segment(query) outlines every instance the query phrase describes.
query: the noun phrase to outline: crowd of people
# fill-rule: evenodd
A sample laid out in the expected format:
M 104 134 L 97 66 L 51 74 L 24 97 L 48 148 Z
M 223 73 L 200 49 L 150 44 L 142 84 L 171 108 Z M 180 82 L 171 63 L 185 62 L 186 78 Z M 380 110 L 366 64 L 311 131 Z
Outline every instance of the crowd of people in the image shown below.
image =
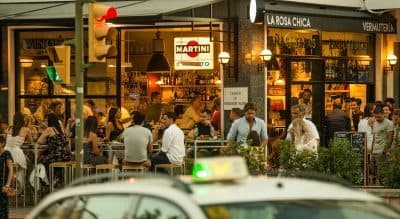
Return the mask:
M 125 146 L 125 152 L 122 163 L 126 165 L 142 165 L 151 170 L 158 164 L 170 163 L 178 165 L 182 164 L 184 156 L 193 156 L 186 149 L 184 140 L 201 138 L 221 138 L 221 103 L 219 98 L 214 99 L 212 111 L 206 108 L 200 97 L 196 96 L 192 99 L 191 105 L 185 109 L 182 105 L 176 105 L 173 112 L 164 112 L 160 93 L 154 91 L 151 95 L 151 102 L 146 111 L 142 112 L 135 111 L 130 113 L 130 117 L 122 116 L 127 113 L 121 108 L 111 105 L 103 112 L 98 110 L 93 100 L 86 101 L 84 108 L 84 136 L 83 159 L 84 163 L 94 165 L 107 163 L 109 159 L 102 152 L 99 141 L 111 142 L 116 141 L 122 142 Z M 14 113 L 13 122 L 9 127 L 5 122 L 0 123 L 0 145 L 0 167 L 6 167 L 10 161 L 19 167 L 16 173 L 10 170 L 5 174 L 0 175 L 8 179 L 2 182 L 2 186 L 10 186 L 9 176 L 14 174 L 21 185 L 25 185 L 27 161 L 21 147 L 23 143 L 36 141 L 40 144 L 48 145 L 47 149 L 40 155 L 39 162 L 43 164 L 48 172 L 50 163 L 73 160 L 73 141 L 75 134 L 75 119 L 74 114 L 64 123 L 63 119 L 64 114 L 62 105 L 58 100 L 38 108 L 34 115 L 22 112 Z M 338 99 L 333 101 L 333 111 L 327 114 L 324 120 L 326 142 L 332 141 L 335 132 L 344 131 L 358 131 L 367 133 L 367 148 L 372 155 L 371 159 L 373 164 L 372 173 L 376 172 L 376 162 L 393 148 L 400 147 L 400 109 L 396 109 L 393 98 L 387 98 L 384 102 L 380 101 L 365 104 L 364 111 L 360 110 L 363 102 L 355 97 L 351 101 L 351 115 L 342 110 L 342 102 Z M 234 108 L 230 111 L 229 118 L 232 124 L 226 137 L 227 141 L 236 141 L 240 146 L 244 145 L 266 147 L 268 142 L 267 126 L 264 121 L 256 116 L 257 109 L 253 103 L 247 103 L 242 109 Z M 285 138 L 292 143 L 297 152 L 309 151 L 316 153 L 320 144 L 320 137 L 317 127 L 309 118 L 310 103 L 306 101 L 291 106 L 291 122 L 288 127 Z M 160 148 L 156 154 L 153 149 L 153 143 L 159 143 Z M 57 178 L 62 178 L 61 174 L 56 174 Z M 101 132 L 100 124 L 105 125 Z M 0 194 L 0 199 L 4 198 L 4 194 Z

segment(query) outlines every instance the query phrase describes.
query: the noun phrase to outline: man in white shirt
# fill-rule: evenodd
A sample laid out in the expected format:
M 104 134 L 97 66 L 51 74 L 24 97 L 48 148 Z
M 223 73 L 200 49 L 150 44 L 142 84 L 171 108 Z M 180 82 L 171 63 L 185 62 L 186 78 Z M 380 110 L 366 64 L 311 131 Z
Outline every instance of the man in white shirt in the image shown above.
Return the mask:
M 313 136 L 313 138 L 317 139 L 319 143 L 320 139 L 319 134 L 317 129 L 315 125 L 312 121 L 309 120 L 304 118 L 305 110 L 303 106 L 304 105 L 299 104 L 298 105 L 294 105 L 291 107 L 291 111 L 292 121 L 297 118 L 302 118 L 309 129 L 309 130 Z M 291 141 L 292 141 L 290 133 L 290 129 L 291 129 L 293 125 L 291 123 L 288 128 L 287 133 L 286 140 Z
M 182 130 L 175 124 L 176 117 L 173 112 L 166 112 L 162 117 L 161 121 L 162 125 L 165 129 L 163 134 L 161 151 L 153 156 L 151 160 L 151 166 L 150 170 L 154 170 L 154 166 L 158 164 L 166 164 L 170 163 L 178 165 L 182 164 L 185 153 L 184 134 Z
M 149 129 L 143 127 L 145 116 L 141 113 L 136 113 L 133 118 L 133 126 L 130 127 L 124 130 L 122 134 L 125 147 L 124 160 L 124 164 L 131 165 L 142 165 L 146 167 L 150 167 L 151 163 L 147 155 L 152 153 L 152 135 Z

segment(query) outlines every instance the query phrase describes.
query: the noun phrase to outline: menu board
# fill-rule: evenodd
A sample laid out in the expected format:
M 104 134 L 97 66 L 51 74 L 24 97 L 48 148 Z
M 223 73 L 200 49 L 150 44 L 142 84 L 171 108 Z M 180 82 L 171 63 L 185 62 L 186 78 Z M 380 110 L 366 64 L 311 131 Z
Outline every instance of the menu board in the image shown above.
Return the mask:
M 335 132 L 334 134 L 334 138 L 338 140 L 343 140 L 347 141 L 351 143 L 351 153 L 360 153 L 362 156 L 362 162 L 360 165 L 361 177 L 360 181 L 362 185 L 366 186 L 367 180 L 367 164 L 366 137 L 366 133 L 364 132 Z

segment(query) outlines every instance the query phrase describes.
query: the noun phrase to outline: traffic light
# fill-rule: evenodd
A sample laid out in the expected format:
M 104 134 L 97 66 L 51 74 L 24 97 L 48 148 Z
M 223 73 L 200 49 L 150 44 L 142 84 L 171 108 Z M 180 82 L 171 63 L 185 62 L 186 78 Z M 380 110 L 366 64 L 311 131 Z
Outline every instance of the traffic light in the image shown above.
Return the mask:
M 90 3 L 89 6 L 89 19 L 89 31 L 88 35 L 89 43 L 89 62 L 105 62 L 105 58 L 115 56 L 117 55 L 117 50 L 115 46 L 107 44 L 107 40 L 116 36 L 117 32 L 115 28 L 113 28 L 106 24 L 106 19 L 112 19 L 117 17 L 117 12 L 115 8 L 96 3 Z
M 53 63 L 53 66 L 49 66 L 46 68 L 48 75 L 51 80 L 65 84 L 70 84 L 70 77 L 71 51 L 71 47 L 66 45 L 60 45 L 58 46 L 50 47 L 46 48 L 48 54 L 50 59 Z

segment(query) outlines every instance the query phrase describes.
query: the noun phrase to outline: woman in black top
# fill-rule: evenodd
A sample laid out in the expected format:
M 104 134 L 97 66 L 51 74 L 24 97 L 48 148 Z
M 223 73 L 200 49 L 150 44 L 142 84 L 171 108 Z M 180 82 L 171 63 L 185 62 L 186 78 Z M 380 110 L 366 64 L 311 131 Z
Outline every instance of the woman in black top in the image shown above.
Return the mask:
M 121 116 L 121 112 L 120 108 L 114 107 L 113 107 L 109 110 L 108 117 L 108 121 L 106 129 L 106 134 L 105 141 L 109 141 L 118 140 L 118 138 L 123 131 L 125 129 L 120 121 Z
M 4 136 L 0 136 L 0 184 L 2 189 L 0 193 L 0 218 L 8 218 L 8 197 L 6 193 L 5 192 L 9 189 L 11 188 L 11 184 L 13 176 L 13 164 L 12 157 L 10 152 L 4 149 L 6 141 Z

